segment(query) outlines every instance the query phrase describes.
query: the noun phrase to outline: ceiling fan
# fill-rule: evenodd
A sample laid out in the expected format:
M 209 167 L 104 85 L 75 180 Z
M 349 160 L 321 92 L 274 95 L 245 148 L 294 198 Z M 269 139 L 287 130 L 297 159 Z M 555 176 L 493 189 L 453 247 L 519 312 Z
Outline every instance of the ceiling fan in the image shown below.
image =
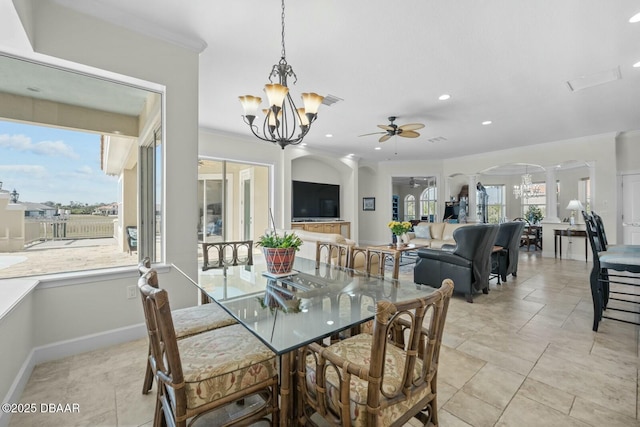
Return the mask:
M 424 128 L 424 124 L 418 123 L 411 123 L 398 126 L 393 122 L 398 118 L 394 116 L 390 116 L 388 119 L 390 123 L 387 125 L 377 125 L 379 128 L 384 129 L 384 132 L 376 132 L 367 134 L 359 135 L 360 136 L 365 136 L 377 134 L 384 134 L 379 140 L 381 143 L 386 141 L 393 136 L 397 135 L 402 137 L 413 138 L 420 136 L 420 134 L 415 130 L 419 129 Z
M 416 181 L 414 177 L 411 177 L 409 181 L 409 187 L 412 188 L 416 188 L 420 187 L 420 184 L 417 182 Z

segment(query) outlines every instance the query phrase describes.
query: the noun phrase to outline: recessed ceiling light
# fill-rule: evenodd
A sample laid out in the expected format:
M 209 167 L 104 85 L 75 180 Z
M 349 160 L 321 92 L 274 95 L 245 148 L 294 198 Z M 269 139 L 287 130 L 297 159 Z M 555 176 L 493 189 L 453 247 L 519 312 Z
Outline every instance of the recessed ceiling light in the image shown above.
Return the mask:
M 483 125 L 488 125 L 492 124 L 492 121 L 488 120 L 487 121 L 483 121 L 482 124 Z
M 442 100 L 446 100 L 450 99 L 451 96 L 448 94 L 443 94 L 437 99 Z
M 304 142 L 299 145 L 303 146 L 307 146 L 307 143 L 304 143 Z
M 630 23 L 635 23 L 640 22 L 640 12 L 632 16 L 629 20 Z
M 376 147 L 373 149 L 377 150 L 381 150 L 382 147 Z
M 632 67 L 636 68 L 640 68 L 640 62 L 638 62 L 632 65 L 634 66 Z
M 325 137 L 329 138 L 333 137 L 333 134 L 326 134 Z
M 352 153 L 348 154 L 347 153 L 347 157 L 352 157 L 355 155 Z

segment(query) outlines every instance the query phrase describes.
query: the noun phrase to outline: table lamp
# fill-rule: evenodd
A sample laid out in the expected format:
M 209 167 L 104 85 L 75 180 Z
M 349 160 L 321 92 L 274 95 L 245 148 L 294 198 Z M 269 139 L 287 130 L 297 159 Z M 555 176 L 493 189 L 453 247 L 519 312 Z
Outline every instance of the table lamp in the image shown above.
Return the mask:
M 570 201 L 566 208 L 567 210 L 571 210 L 570 225 L 574 226 L 576 222 L 576 211 L 581 211 L 583 210 L 583 206 L 579 200 L 571 200 Z

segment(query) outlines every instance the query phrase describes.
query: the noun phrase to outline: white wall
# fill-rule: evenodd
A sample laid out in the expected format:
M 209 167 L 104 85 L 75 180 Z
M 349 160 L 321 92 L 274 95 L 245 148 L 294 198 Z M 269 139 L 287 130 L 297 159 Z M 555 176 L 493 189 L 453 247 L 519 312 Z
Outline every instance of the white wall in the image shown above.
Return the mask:
M 640 130 L 636 131 L 623 133 L 616 138 L 617 168 L 617 174 L 623 174 L 640 173 Z
M 390 239 L 390 233 L 387 225 L 392 217 L 392 195 L 394 194 L 392 184 L 392 177 L 435 176 L 439 185 L 443 184 L 442 161 L 422 161 L 390 162 L 381 162 L 377 164 L 362 162 L 360 172 L 360 185 L 366 185 L 369 194 L 360 191 L 361 196 L 359 202 L 359 218 L 366 218 L 366 225 L 359 225 L 359 243 L 374 244 L 381 244 L 388 243 Z M 361 209 L 362 197 L 376 197 L 376 210 L 363 212 Z M 440 207 L 439 212 L 443 212 L 444 207 Z M 401 205 L 404 200 L 399 200 Z M 369 175 L 374 171 L 375 175 Z
M 33 23 L 29 36 L 37 53 L 23 51 L 24 56 L 86 71 L 92 67 L 108 71 L 93 70 L 96 74 L 115 78 L 114 73 L 124 74 L 123 80 L 152 82 L 147 87 L 166 87 L 164 130 L 165 142 L 164 168 L 167 176 L 164 191 L 164 226 L 163 235 L 167 263 L 174 263 L 192 277 L 197 275 L 197 254 L 196 215 L 184 215 L 185 206 L 196 208 L 196 196 L 198 139 L 198 53 L 138 34 L 65 9 L 46 0 L 33 3 L 33 15 L 22 17 L 23 21 Z M 137 271 L 130 269 L 117 278 L 106 276 L 81 281 L 71 286 L 41 286 L 0 320 L 0 339 L 3 348 L 11 351 L 0 366 L 0 396 L 5 396 L 12 382 L 7 380 L 17 376 L 26 353 L 30 354 L 32 348 L 90 335 L 102 334 L 125 325 L 133 325 L 142 321 L 142 308 L 138 299 L 126 300 L 126 287 L 137 282 Z M 196 288 L 180 280 L 180 275 L 174 271 L 161 277 L 161 285 L 170 291 L 172 307 L 181 307 L 194 304 L 197 297 Z M 77 66 L 55 58 L 85 64 Z

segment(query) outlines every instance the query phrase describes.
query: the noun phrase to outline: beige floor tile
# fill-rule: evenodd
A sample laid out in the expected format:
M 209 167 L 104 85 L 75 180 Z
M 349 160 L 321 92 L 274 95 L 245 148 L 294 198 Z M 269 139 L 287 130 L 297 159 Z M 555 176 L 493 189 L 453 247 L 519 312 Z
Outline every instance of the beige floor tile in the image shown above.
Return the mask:
M 446 383 L 458 389 L 462 388 L 466 382 L 470 379 L 484 366 L 486 362 L 474 357 L 456 350 L 441 345 L 440 360 L 440 364 L 438 368 L 438 380 Z
M 637 389 L 637 376 L 625 379 L 613 376 L 608 372 L 599 370 L 595 372 L 587 365 L 545 354 L 540 359 L 529 376 L 531 378 L 564 391 L 631 417 L 635 417 L 637 401 L 636 397 Z
M 575 352 L 568 348 L 559 344 L 551 344 L 545 354 L 547 356 L 557 357 L 572 363 L 577 364 L 582 367 L 586 367 L 590 371 L 596 371 L 605 373 L 608 375 L 622 379 L 627 379 L 632 378 L 636 375 L 637 367 L 634 363 L 628 364 L 621 361 L 610 360 L 593 353 L 588 354 Z
M 503 367 L 521 375 L 527 375 L 534 366 L 535 362 L 523 359 L 517 356 L 508 354 L 489 346 L 493 343 L 479 343 L 475 341 L 468 340 L 457 348 L 458 351 L 466 353 L 478 360 L 490 362 Z
M 591 425 L 613 427 L 619 427 L 640 426 L 640 422 L 635 418 L 626 416 L 590 402 L 578 397 L 575 401 L 570 413 L 571 417 L 581 420 Z
M 471 425 L 467 423 L 445 410 L 439 411 L 438 419 L 440 427 L 470 427 Z
M 444 406 L 450 398 L 457 393 L 458 389 L 451 385 L 443 381 L 438 381 L 437 388 L 437 402 L 438 408 L 442 408 L 443 404 Z
M 504 409 L 522 384 L 526 377 L 504 369 L 495 365 L 488 363 L 469 381 L 465 385 L 461 390 L 492 405 L 500 409 Z
M 494 427 L 528 427 L 551 426 L 574 427 L 588 427 L 590 425 L 548 407 L 542 404 L 524 397 L 516 396 L 504 412 Z
M 442 408 L 463 421 L 475 427 L 488 427 L 493 426 L 501 415 L 501 410 L 463 391 L 458 391 Z
M 572 395 L 556 388 L 529 378 L 527 378 L 518 391 L 517 395 L 527 398 L 554 409 L 564 414 L 568 415 L 576 397 Z
M 154 411 L 156 399 L 156 389 L 154 388 L 151 393 L 144 395 L 141 392 L 142 377 L 138 376 L 131 376 L 129 382 L 123 383 L 119 386 L 115 388 L 116 410 L 118 425 L 127 425 L 138 426 L 153 420 Z

